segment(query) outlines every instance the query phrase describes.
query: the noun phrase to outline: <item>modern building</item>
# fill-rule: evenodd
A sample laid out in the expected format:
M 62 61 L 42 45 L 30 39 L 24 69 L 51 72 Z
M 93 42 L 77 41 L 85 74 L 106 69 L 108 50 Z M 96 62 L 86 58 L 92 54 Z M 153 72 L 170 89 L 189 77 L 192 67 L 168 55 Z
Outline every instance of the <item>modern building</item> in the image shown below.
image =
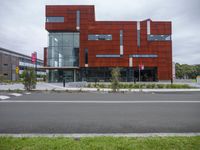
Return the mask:
M 64 78 L 68 81 L 110 81 L 112 67 L 120 67 L 121 77 L 121 81 L 134 81 L 139 79 L 139 66 L 143 65 L 145 70 L 141 70 L 141 80 L 144 81 L 171 80 L 172 76 L 172 56 L 171 21 L 153 21 L 149 19 L 142 21 L 95 21 L 95 10 L 94 6 L 88 5 L 48 5 L 46 8 L 46 22 L 45 27 L 48 32 L 48 47 L 44 49 L 44 61 L 45 67 L 48 71 L 49 79 L 50 82 L 60 82 Z
M 36 65 L 32 63 L 31 58 L 31 57 L 26 55 L 15 52 L 7 49 L 3 48 L 0 47 L 0 81 L 4 80 L 8 80 L 15 81 L 19 79 L 19 75 L 23 72 L 24 69 L 28 67 L 30 68 L 34 68 L 35 66 Z M 43 60 L 39 59 L 37 59 L 37 67 L 43 67 Z M 44 75 L 47 73 L 43 71 L 45 70 L 38 69 L 37 72 L 38 75 Z M 16 72 L 16 69 L 19 69 L 19 73 Z

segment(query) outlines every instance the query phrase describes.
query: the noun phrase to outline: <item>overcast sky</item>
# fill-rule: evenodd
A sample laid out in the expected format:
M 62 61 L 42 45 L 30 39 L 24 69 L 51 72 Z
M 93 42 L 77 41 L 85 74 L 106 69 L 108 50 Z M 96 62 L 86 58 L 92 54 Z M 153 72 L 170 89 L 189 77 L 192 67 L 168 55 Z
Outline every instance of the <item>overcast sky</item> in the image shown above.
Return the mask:
M 47 32 L 44 27 L 45 21 L 45 5 L 81 5 L 85 4 L 90 5 L 95 5 L 96 15 L 96 20 L 114 20 L 118 21 L 122 20 L 129 21 L 138 21 L 143 20 L 150 18 L 155 21 L 163 20 L 168 21 L 172 21 L 173 29 L 172 33 L 173 47 L 173 61 L 181 63 L 196 64 L 200 64 L 200 0 L 0 0 L 0 46 L 8 49 L 29 55 L 34 51 L 38 51 L 39 58 L 43 59 L 43 47 L 47 47 Z

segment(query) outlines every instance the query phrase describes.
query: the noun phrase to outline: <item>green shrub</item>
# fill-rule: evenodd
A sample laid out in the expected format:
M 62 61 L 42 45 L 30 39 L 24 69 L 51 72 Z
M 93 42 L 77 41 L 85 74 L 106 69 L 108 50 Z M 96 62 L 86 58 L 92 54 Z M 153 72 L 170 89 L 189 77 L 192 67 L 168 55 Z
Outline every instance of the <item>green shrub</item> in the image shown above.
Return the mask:
M 129 88 L 129 84 L 120 84 L 119 87 L 124 89 L 128 89 Z
M 185 84 L 184 85 L 183 83 L 182 88 L 191 88 L 189 85 Z
M 139 88 L 139 84 L 134 84 L 134 88 L 138 89 Z
M 169 89 L 170 87 L 171 89 L 171 84 L 167 84 L 166 86 L 165 84 L 165 88 Z
M 140 84 L 140 88 L 146 88 L 146 84 Z
M 134 88 L 134 84 L 129 84 L 128 87 L 130 89 Z
M 36 80 L 36 75 L 34 70 L 32 69 L 25 69 L 22 74 L 22 77 L 25 90 L 29 90 L 28 91 L 35 88 L 36 86 L 37 81 Z
M 141 88 L 152 89 L 161 88 L 159 89 L 165 88 L 170 89 L 170 88 L 174 89 L 187 88 L 192 88 L 189 85 L 185 84 L 143 84 L 145 83 L 140 84 L 126 83 L 119 83 L 118 88 L 119 90 L 119 88 L 126 89 L 136 89 Z M 87 86 L 87 87 L 92 88 L 114 88 L 111 86 L 113 86 L 112 82 L 111 84 L 104 84 L 100 83 L 102 84 L 96 83 L 97 84 L 89 83 Z
M 163 84 L 157 84 L 157 87 L 160 88 L 164 88 L 166 86 Z
M 148 89 L 154 89 L 156 87 L 155 84 L 147 84 L 146 87 Z
M 119 68 L 113 68 L 111 73 L 112 75 L 111 83 L 111 87 L 114 92 L 118 91 L 120 85 L 119 80 L 120 76 L 120 72 Z
M 89 88 L 93 87 L 92 86 L 90 83 L 86 86 Z
M 186 84 L 172 84 L 171 87 L 172 88 L 176 89 L 175 88 L 181 89 L 179 88 L 190 88 L 190 86 Z
M 156 87 L 155 83 L 154 85 L 153 83 L 151 88 L 154 89 Z
M 99 88 L 105 88 L 106 87 L 105 84 L 99 84 Z

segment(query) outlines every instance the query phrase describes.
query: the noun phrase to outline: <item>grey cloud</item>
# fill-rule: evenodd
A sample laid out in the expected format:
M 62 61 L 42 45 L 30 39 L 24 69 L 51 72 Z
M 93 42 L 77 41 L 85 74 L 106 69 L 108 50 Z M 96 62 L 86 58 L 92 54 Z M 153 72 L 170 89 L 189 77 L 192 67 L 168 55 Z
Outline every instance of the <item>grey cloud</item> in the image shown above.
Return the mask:
M 166 1 L 160 0 L 111 0 L 104 1 L 100 0 L 74 0 L 72 1 L 66 0 L 1 0 L 0 11 L 1 22 L 0 27 L 0 46 L 20 52 L 29 55 L 34 51 L 38 51 L 39 57 L 43 59 L 43 47 L 47 46 L 47 33 L 44 28 L 45 14 L 45 5 L 49 4 L 54 5 L 65 5 L 82 4 L 95 5 L 96 15 L 96 20 L 143 20 L 149 18 L 153 20 L 171 20 L 173 25 L 173 60 L 180 63 L 199 64 L 200 56 L 199 52 L 200 52 L 199 46 L 200 42 L 200 37 L 199 39 L 200 31 L 199 29 L 200 25 L 200 10 L 199 8 L 200 4 L 200 0 L 170 0 Z

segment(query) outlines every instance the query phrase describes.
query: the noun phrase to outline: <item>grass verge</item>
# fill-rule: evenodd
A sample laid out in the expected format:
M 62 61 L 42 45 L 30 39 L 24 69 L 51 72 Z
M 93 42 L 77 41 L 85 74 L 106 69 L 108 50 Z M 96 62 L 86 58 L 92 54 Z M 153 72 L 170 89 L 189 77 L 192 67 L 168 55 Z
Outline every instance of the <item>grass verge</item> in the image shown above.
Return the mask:
M 61 137 L 50 138 L 44 137 L 24 138 L 2 137 L 0 137 L 0 150 L 67 150 L 65 149 L 74 150 L 130 150 L 134 149 L 139 150 L 149 150 L 153 149 L 160 150 L 166 149 L 164 150 L 200 150 L 200 136 L 196 136 L 192 137 L 151 137 L 141 138 L 143 137 L 136 138 L 114 137 L 105 137 L 83 138 L 77 139 Z

